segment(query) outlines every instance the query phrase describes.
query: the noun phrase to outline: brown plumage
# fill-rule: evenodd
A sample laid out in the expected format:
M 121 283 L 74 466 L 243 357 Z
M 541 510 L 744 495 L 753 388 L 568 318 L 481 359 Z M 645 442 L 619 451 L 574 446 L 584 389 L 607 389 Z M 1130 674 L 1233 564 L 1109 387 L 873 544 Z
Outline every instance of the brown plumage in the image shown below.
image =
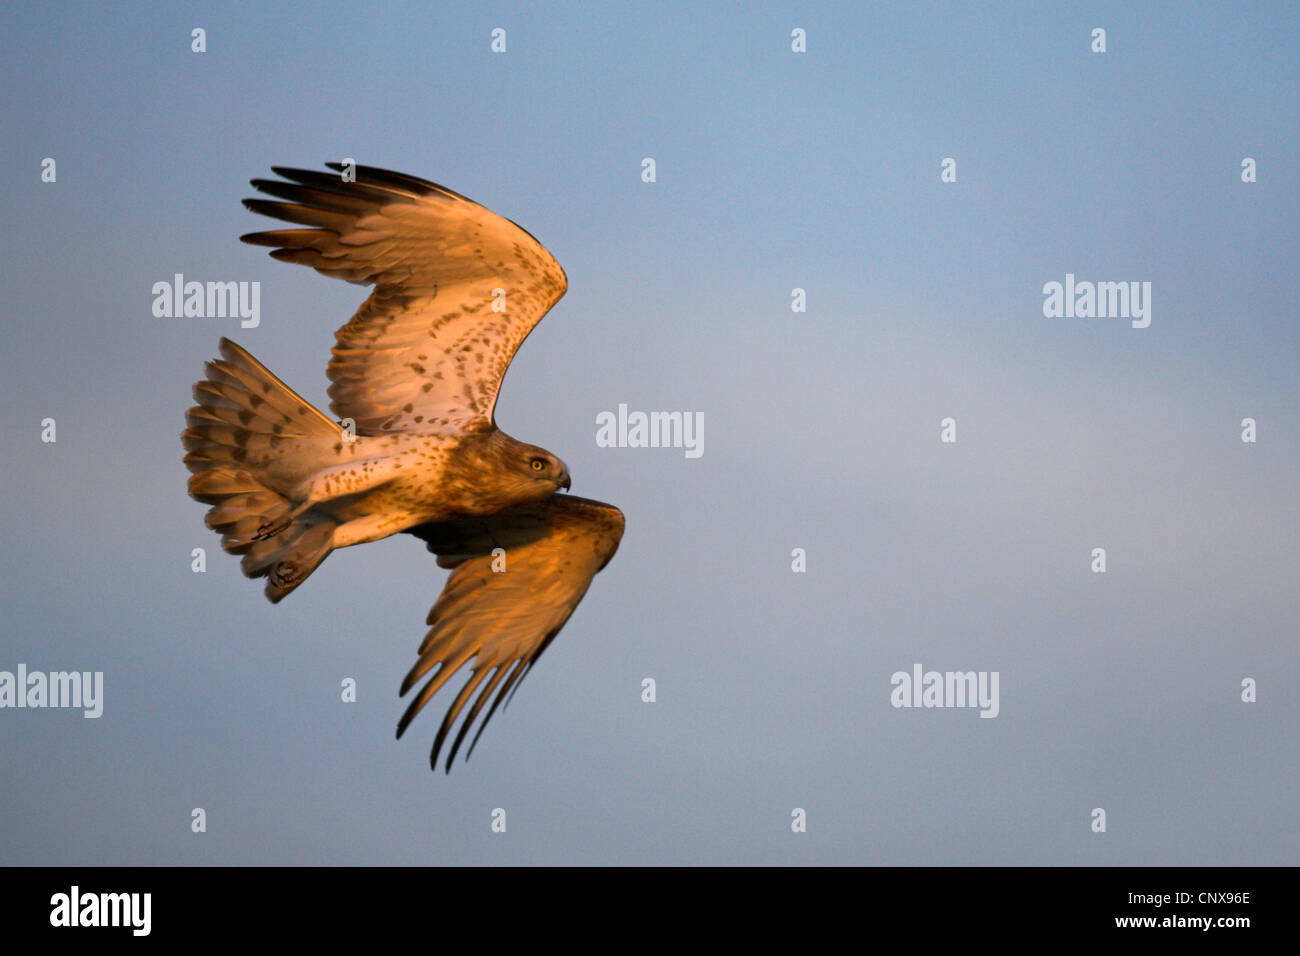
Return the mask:
M 469 727 L 492 699 L 479 731 L 566 622 L 596 574 L 612 558 L 623 532 L 623 515 L 613 506 L 557 493 L 571 484 L 566 466 L 555 455 L 505 435 L 495 424 L 494 409 L 503 376 L 521 343 L 568 287 L 562 268 L 528 232 L 457 193 L 421 179 L 370 167 L 355 167 L 355 181 L 338 174 L 275 167 L 284 181 L 256 179 L 251 184 L 277 200 L 246 199 L 248 209 L 304 227 L 247 234 L 243 241 L 272 247 L 273 258 L 311 266 L 324 274 L 375 287 L 350 321 L 338 330 L 328 370 L 333 421 L 305 401 L 238 345 L 225 339 L 195 391 L 184 434 L 190 495 L 211 506 L 206 521 L 250 577 L 267 577 L 266 596 L 276 603 L 302 583 L 332 550 L 405 531 L 419 535 L 453 572 L 429 617 L 431 628 L 400 693 L 433 672 L 398 724 L 398 737 L 433 694 L 468 663 L 470 680 L 450 706 L 431 751 L 431 765 L 467 702 L 477 693 L 447 758 L 448 771 Z

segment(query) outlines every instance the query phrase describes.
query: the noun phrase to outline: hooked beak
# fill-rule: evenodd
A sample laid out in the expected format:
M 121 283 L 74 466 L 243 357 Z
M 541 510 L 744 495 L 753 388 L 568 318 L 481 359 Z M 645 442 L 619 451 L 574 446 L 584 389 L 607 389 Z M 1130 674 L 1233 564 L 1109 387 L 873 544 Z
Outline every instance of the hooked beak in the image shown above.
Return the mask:
M 560 487 L 567 491 L 569 491 L 571 487 L 571 480 L 566 470 L 563 481 L 561 482 Z

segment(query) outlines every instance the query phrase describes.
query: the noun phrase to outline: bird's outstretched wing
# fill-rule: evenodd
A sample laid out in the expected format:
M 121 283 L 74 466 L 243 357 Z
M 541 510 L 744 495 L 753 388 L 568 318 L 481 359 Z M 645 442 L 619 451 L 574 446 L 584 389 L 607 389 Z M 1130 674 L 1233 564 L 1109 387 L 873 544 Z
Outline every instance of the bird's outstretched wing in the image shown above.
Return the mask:
M 326 275 L 376 287 L 347 325 L 338 330 L 329 367 L 331 407 L 337 417 L 354 419 L 359 434 L 490 430 L 501 381 L 518 347 L 567 288 L 565 273 L 548 251 L 523 228 L 449 189 L 413 176 L 357 165 L 354 183 L 337 174 L 273 166 L 273 171 L 287 181 L 253 179 L 252 186 L 283 201 L 248 199 L 243 202 L 252 211 L 308 227 L 242 235 L 243 242 L 273 247 L 272 257 L 311 266 Z
M 465 735 L 495 691 L 496 696 L 470 746 L 469 754 L 500 703 L 510 693 L 564 625 L 584 595 L 594 575 L 606 565 L 616 551 L 624 529 L 624 515 L 614 506 L 559 493 L 541 501 L 486 517 L 421 525 L 409 531 L 425 540 L 441 566 L 454 568 L 426 623 L 432 625 L 419 650 L 420 657 L 401 684 L 402 695 L 437 665 L 438 669 L 409 704 L 397 727 L 398 738 L 429 699 L 464 665 L 470 662 L 471 677 L 451 704 L 437 734 L 430 757 L 434 770 L 444 741 L 470 697 L 479 691 L 454 741 L 445 766 L 448 772 Z

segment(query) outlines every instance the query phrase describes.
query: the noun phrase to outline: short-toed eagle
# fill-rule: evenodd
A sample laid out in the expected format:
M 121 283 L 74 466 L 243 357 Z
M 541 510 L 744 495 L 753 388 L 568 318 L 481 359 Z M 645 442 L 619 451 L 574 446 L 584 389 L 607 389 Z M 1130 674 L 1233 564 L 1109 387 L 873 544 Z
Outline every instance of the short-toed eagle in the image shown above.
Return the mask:
M 375 288 L 350 321 L 337 331 L 328 372 L 333 420 L 302 399 L 241 347 L 225 338 L 195 392 L 183 437 L 191 496 L 212 506 L 205 519 L 250 577 L 267 577 L 266 596 L 275 603 L 299 586 L 334 549 L 408 532 L 419 536 L 452 573 L 428 617 L 429 631 L 400 693 L 429 676 L 398 723 L 397 736 L 446 681 L 468 663 L 471 677 L 449 707 L 431 750 L 431 766 L 467 702 L 472 704 L 447 757 L 448 772 L 468 729 L 491 700 L 480 730 L 556 635 L 620 544 L 624 515 L 613 506 L 556 492 L 571 487 L 568 467 L 555 455 L 507 436 L 495 424 L 494 411 L 503 376 L 521 343 L 567 289 L 566 275 L 548 251 L 524 229 L 449 189 L 421 179 L 376 168 L 328 164 L 335 174 L 275 167 L 279 180 L 253 179 L 252 186 L 280 201 L 245 199 L 248 209 L 303 227 L 245 234 L 243 241 L 272 247 L 271 256 Z

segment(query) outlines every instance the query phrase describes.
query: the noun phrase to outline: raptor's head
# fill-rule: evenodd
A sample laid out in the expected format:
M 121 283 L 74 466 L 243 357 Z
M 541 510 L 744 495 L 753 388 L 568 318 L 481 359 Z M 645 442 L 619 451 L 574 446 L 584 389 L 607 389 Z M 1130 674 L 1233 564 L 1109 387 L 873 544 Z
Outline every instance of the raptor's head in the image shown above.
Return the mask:
M 531 482 L 538 483 L 538 487 L 545 488 L 547 494 L 557 491 L 561 488 L 568 491 L 572 485 L 567 467 L 559 458 L 539 447 L 527 445 L 522 445 L 517 449 L 518 455 L 514 463 Z
M 562 488 L 568 490 L 571 485 L 568 469 L 563 461 L 542 448 L 515 440 L 494 428 L 491 432 L 472 434 L 463 439 L 453 457 L 448 480 L 463 484 L 470 506 L 465 510 L 472 514 L 490 514 L 503 508 L 547 498 Z
M 497 430 L 489 437 L 492 468 L 496 475 L 496 481 L 507 498 L 514 501 L 539 500 L 557 492 L 561 488 L 567 490 L 572 485 L 566 463 L 544 449 L 514 439 Z

